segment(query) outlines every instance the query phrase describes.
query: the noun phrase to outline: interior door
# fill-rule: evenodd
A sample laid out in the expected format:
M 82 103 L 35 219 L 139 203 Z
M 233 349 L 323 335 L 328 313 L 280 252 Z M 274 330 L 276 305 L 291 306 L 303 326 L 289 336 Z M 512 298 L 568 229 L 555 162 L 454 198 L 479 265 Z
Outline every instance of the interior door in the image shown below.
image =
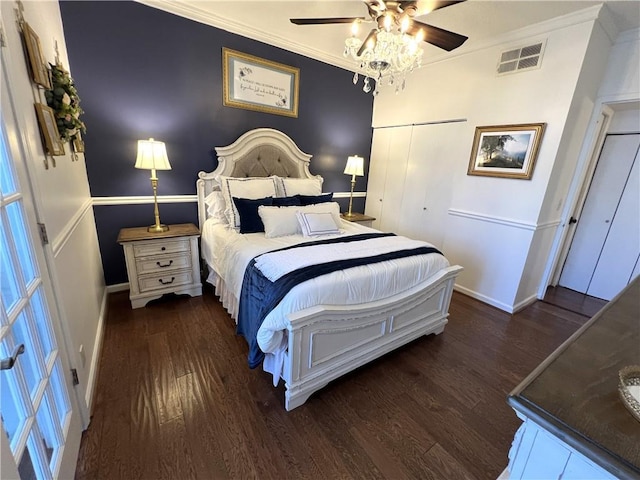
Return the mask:
M 17 471 L 21 479 L 73 478 L 81 434 L 81 423 L 77 407 L 73 403 L 69 361 L 62 340 L 44 250 L 38 239 L 38 228 L 26 166 L 24 139 L 19 130 L 8 78 L 6 59 L 3 51 L 2 60 L 2 73 L 0 145 L 0 356 L 3 360 L 0 375 L 0 411 L 2 430 L 0 478 L 14 478 Z
M 614 134 L 606 137 L 577 227 L 575 235 L 559 280 L 560 285 L 577 291 L 609 300 L 629 282 L 633 275 L 640 249 L 639 239 L 640 219 L 638 212 L 638 170 L 637 161 L 640 144 L 640 134 Z

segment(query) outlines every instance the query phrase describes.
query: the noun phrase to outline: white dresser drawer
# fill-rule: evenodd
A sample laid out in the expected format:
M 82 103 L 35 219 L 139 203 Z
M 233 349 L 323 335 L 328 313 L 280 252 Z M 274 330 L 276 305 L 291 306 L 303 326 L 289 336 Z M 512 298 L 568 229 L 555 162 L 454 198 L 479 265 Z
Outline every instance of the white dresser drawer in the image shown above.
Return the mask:
M 168 288 L 173 288 L 177 286 L 190 284 L 193 283 L 193 277 L 191 269 L 186 271 L 168 272 L 163 275 L 148 275 L 139 277 L 139 286 L 140 292 L 145 292 Z
M 183 253 L 163 255 L 152 257 L 143 257 L 136 260 L 137 271 L 139 275 L 151 273 L 166 274 L 166 272 L 171 272 L 177 270 L 187 269 L 191 267 L 191 256 Z
M 188 239 L 182 240 L 166 241 L 158 241 L 133 244 L 134 255 L 137 258 L 154 255 L 183 252 L 189 252 L 190 248 Z

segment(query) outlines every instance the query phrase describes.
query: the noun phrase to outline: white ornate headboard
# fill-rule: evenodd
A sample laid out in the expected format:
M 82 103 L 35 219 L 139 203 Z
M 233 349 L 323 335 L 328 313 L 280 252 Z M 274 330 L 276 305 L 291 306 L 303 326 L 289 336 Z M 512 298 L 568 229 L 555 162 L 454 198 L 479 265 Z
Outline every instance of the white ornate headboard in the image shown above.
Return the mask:
M 215 147 L 218 159 L 218 167 L 212 172 L 199 172 L 196 184 L 199 226 L 201 230 L 207 216 L 207 210 L 204 200 L 207 195 L 219 187 L 219 176 L 243 177 L 264 177 L 275 175 L 283 177 L 306 178 L 322 178 L 309 173 L 309 164 L 312 156 L 301 151 L 290 137 L 278 130 L 266 128 L 260 128 L 246 132 L 230 145 L 221 147 Z

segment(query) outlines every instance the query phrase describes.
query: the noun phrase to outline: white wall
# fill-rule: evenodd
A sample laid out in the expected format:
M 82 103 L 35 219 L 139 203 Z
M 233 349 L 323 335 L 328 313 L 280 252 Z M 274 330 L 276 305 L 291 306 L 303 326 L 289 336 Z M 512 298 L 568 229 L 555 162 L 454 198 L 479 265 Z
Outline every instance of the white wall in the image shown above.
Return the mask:
M 512 311 L 534 298 L 546 260 L 535 256 L 549 252 L 562 205 L 555 204 L 548 215 L 541 216 L 543 205 L 565 197 L 569 182 L 557 182 L 552 178 L 558 170 L 573 172 L 595 100 L 609 42 L 605 34 L 593 34 L 600 7 L 515 32 L 479 50 L 460 53 L 426 66 L 408 78 L 406 91 L 398 95 L 383 91 L 374 103 L 373 127 L 466 118 L 466 128 L 458 141 L 448 145 L 446 158 L 433 158 L 432 162 L 446 162 L 453 171 L 452 191 L 447 220 L 436 235 L 444 235 L 443 251 L 450 260 L 466 268 L 458 278 L 457 288 L 507 311 Z M 517 124 L 545 122 L 547 126 L 531 181 L 524 180 L 471 176 L 466 175 L 475 127 L 480 126 Z M 547 44 L 540 69 L 497 77 L 495 70 L 501 52 L 546 39 Z M 593 67 L 584 68 L 585 58 L 596 61 Z M 550 183 L 564 191 L 550 193 Z M 583 76 L 596 76 L 586 81 Z
M 39 221 L 46 225 L 50 244 L 45 249 L 60 314 L 73 367 L 77 368 L 81 383 L 78 387 L 80 403 L 90 404 L 90 386 L 95 376 L 98 350 L 105 310 L 106 292 L 85 165 L 84 154 L 79 154 L 76 161 L 71 156 L 69 143 L 65 144 L 66 155 L 55 157 L 55 168 L 51 163 L 47 170 L 44 166 L 45 157 L 33 103 L 46 103 L 43 90 L 31 82 L 15 14 L 16 2 L 0 2 L 3 27 L 11 60 L 11 75 L 16 110 L 23 113 L 18 120 L 26 152 L 30 152 L 28 169 Z M 56 42 L 61 63 L 69 70 L 59 4 L 53 1 L 24 1 L 24 18 L 38 35 L 46 62 L 54 63 L 56 58 Z M 78 352 L 82 345 L 86 360 L 83 364 Z
M 607 63 L 603 70 L 603 78 L 599 88 L 594 108 L 586 134 L 582 140 L 581 149 L 579 156 L 578 165 L 572 178 L 562 216 L 565 221 L 579 209 L 581 192 L 587 186 L 594 171 L 599 146 L 597 141 L 600 130 L 599 120 L 602 114 L 613 115 L 611 122 L 608 127 L 609 132 L 619 131 L 621 125 L 625 125 L 622 131 L 628 132 L 627 122 L 635 120 L 634 132 L 640 131 L 637 109 L 640 98 L 640 29 L 634 29 L 618 34 L 607 58 Z M 539 294 L 541 294 L 547 284 L 554 284 L 559 278 L 563 263 L 568 251 L 572 232 L 564 225 L 556 233 L 541 284 Z M 636 109 L 634 114 L 627 109 Z

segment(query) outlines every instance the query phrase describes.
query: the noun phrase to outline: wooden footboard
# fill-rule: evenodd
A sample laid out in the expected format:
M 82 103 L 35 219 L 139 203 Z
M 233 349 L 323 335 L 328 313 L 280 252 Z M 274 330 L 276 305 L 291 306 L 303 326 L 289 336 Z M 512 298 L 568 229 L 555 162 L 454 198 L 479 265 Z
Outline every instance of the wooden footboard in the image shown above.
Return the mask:
M 451 266 L 433 276 L 425 282 L 408 291 L 377 302 L 348 306 L 317 306 L 288 315 L 289 325 L 288 349 L 285 361 L 283 377 L 286 383 L 285 406 L 288 411 L 303 404 L 312 393 L 322 388 L 329 382 L 425 334 L 441 334 L 447 321 L 448 311 L 456 276 L 463 268 L 459 266 Z

